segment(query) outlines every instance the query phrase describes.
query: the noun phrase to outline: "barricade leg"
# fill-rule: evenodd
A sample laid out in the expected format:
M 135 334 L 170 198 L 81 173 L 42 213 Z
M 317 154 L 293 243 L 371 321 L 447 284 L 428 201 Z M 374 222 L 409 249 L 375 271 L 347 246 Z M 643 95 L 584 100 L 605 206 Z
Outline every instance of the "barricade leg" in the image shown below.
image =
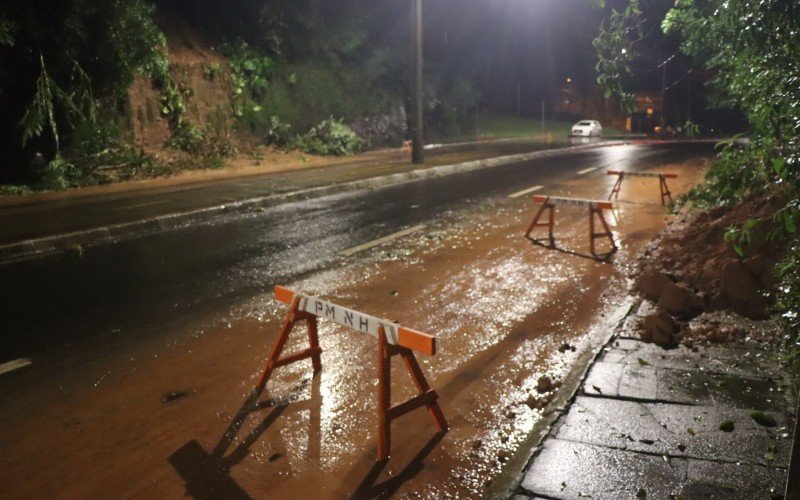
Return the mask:
M 670 191 L 668 187 L 666 182 L 666 178 L 662 175 L 659 176 L 660 184 L 660 190 L 662 206 L 666 206 L 665 197 L 669 199 L 672 204 L 673 200 Z
M 611 200 L 613 196 L 613 198 L 618 199 L 619 194 L 624 176 L 623 174 L 619 174 L 617 179 L 607 200 Z
M 378 388 L 378 446 L 377 461 L 383 461 L 388 459 L 391 451 L 391 421 L 409 412 L 422 407 L 426 407 L 438 431 L 447 431 L 448 425 L 437 401 L 438 395 L 429 385 L 412 351 L 403 347 L 389 345 L 386 339 L 385 330 L 381 328 L 378 334 L 378 369 L 379 373 Z M 419 393 L 418 395 L 402 403 L 391 406 L 391 357 L 400 354 Z
M 613 235 L 608 224 L 603 215 L 602 209 L 598 208 L 591 203 L 589 213 L 590 248 L 590 250 L 592 255 L 597 255 L 595 248 L 595 239 L 600 238 L 608 238 L 612 248 L 611 252 L 617 251 L 617 247 L 613 238 Z M 595 214 L 603 227 L 603 232 L 595 232 Z
M 299 297 L 295 298 L 272 348 L 255 388 L 256 393 L 261 393 L 275 368 L 309 358 L 311 359 L 315 374 L 321 370 L 321 350 L 318 340 L 316 316 L 299 310 Z M 307 321 L 309 344 L 308 348 L 282 358 L 280 357 L 290 333 L 297 322 L 303 320 Z
M 548 237 L 551 247 L 555 247 L 555 242 L 553 233 L 554 221 L 554 205 L 547 202 L 542 204 L 542 205 L 529 226 L 525 234 L 525 238 L 530 238 L 530 235 L 535 227 L 548 227 Z M 545 210 L 549 210 L 548 219 L 548 223 L 538 223 Z
M 377 460 L 382 461 L 387 460 L 390 453 L 391 443 L 390 422 L 388 413 L 391 403 L 391 357 L 388 349 L 388 345 L 383 328 L 380 328 L 378 335 L 378 442 Z

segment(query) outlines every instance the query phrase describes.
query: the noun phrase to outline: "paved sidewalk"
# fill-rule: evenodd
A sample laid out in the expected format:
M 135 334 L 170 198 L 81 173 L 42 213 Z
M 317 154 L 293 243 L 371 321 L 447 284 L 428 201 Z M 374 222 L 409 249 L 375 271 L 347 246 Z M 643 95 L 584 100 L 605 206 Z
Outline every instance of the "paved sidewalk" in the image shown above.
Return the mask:
M 760 344 L 740 344 L 685 347 L 669 350 L 623 335 L 613 338 L 590 369 L 573 401 L 558 419 L 525 468 L 512 494 L 515 499 L 534 498 L 699 498 L 783 498 L 792 445 L 794 402 L 788 394 L 788 383 L 776 352 Z

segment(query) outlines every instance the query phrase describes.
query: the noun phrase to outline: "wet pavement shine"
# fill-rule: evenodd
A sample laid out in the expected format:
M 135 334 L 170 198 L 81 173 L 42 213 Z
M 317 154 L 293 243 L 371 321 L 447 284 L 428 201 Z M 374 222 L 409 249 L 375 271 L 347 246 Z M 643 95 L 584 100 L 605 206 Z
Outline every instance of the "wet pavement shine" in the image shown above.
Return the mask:
M 164 269 L 162 288 L 177 287 L 151 316 L 143 307 L 147 297 L 132 296 L 127 313 L 113 313 L 117 303 L 98 295 L 98 310 L 44 318 L 36 342 L 6 341 L 20 357 L 35 345 L 33 365 L 0 376 L 0 492 L 11 498 L 39 497 L 354 498 L 384 497 L 471 498 L 483 496 L 514 458 L 580 357 L 603 343 L 613 328 L 614 313 L 626 299 L 627 275 L 637 254 L 672 217 L 658 202 L 658 184 L 629 180 L 610 221 L 619 249 L 607 262 L 589 258 L 587 213 L 575 207 L 558 208 L 556 219 L 556 250 L 538 246 L 521 237 L 536 208 L 528 196 L 510 199 L 507 195 L 531 185 L 485 183 L 485 193 L 438 205 L 434 214 L 400 216 L 399 222 L 385 224 L 369 215 L 323 218 L 335 233 L 357 233 L 350 239 L 324 238 L 316 248 L 303 247 L 304 231 L 318 227 L 301 222 L 330 207 L 324 200 L 277 208 L 268 214 L 282 214 L 293 223 L 292 244 L 272 248 L 281 262 L 304 261 L 319 247 L 327 250 L 316 265 L 296 263 L 294 270 L 275 269 L 262 248 L 221 275 L 208 248 L 195 247 L 200 260 L 188 258 L 183 271 L 204 270 L 196 280 L 170 282 L 171 272 Z M 272 300 L 271 285 L 279 280 L 286 286 L 438 336 L 436 356 L 418 356 L 423 372 L 437 393 L 451 429 L 438 434 L 425 411 L 418 410 L 393 421 L 391 459 L 376 463 L 377 349 L 375 338 L 321 320 L 322 371 L 314 377 L 308 360 L 278 368 L 258 399 L 249 395 L 288 308 Z M 547 194 L 605 199 L 615 180 L 600 170 L 582 175 L 553 175 L 546 186 Z M 355 255 L 342 258 L 337 252 L 401 225 L 424 223 L 424 230 Z M 676 195 L 701 179 L 704 161 L 684 158 L 653 165 L 680 176 L 671 186 Z M 393 363 L 392 396 L 395 404 L 415 394 L 411 380 L 399 360 Z M 215 237 L 241 238 L 248 226 L 232 220 L 229 229 L 215 229 Z M 302 327 L 295 330 L 285 352 L 306 347 Z M 215 286 L 219 295 L 192 309 L 193 290 L 212 295 Z M 83 330 L 102 324 L 103 335 L 80 335 L 71 319 L 78 317 Z M 446 200 L 461 176 L 442 180 L 440 195 Z M 579 456 L 557 443 L 547 448 L 556 456 Z M 602 441 L 577 451 L 589 461 Z M 21 329 L 35 322 L 30 311 L 14 324 Z M 624 151 L 610 148 L 608 162 L 622 161 Z M 673 462 L 687 468 L 703 466 L 677 456 Z M 159 271 L 145 272 L 144 285 L 152 285 Z M 191 241 L 203 241 L 194 229 L 186 229 Z M 559 426 L 564 431 L 581 429 L 575 422 Z M 76 335 L 59 337 L 59 325 Z M 378 199 L 392 191 L 380 190 L 370 194 Z M 678 426 L 686 415 L 672 415 Z M 366 206 L 375 201 L 358 198 Z

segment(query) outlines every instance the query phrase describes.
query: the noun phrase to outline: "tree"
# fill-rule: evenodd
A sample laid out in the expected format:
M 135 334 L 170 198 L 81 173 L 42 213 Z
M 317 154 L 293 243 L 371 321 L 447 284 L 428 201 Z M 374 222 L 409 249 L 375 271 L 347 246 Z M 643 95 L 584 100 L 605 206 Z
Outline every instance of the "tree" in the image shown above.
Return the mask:
M 715 75 L 710 83 L 716 103 L 737 107 L 747 115 L 751 130 L 748 143 L 743 146 L 727 141 L 709 172 L 706 184 L 695 189 L 690 195 L 691 200 L 702 206 L 733 204 L 754 193 L 787 201 L 766 219 L 748 221 L 742 228 L 733 228 L 725 235 L 739 253 L 743 253 L 751 231 L 758 225 L 770 225 L 772 239 L 789 247 L 787 259 L 776 269 L 782 282 L 778 287 L 778 308 L 791 331 L 797 332 L 800 325 L 800 249 L 797 236 L 800 219 L 800 54 L 800 3 L 789 0 L 676 0 L 663 18 L 661 26 L 665 33 L 678 35 L 681 39 L 680 50 Z M 630 50 L 641 33 L 642 18 L 651 13 L 636 0 L 630 0 L 621 10 L 614 10 L 595 41 L 599 57 L 600 83 L 609 95 L 615 95 L 625 102 L 624 77 L 632 73 L 628 63 L 633 55 Z M 598 5 L 605 7 L 604 0 L 595 0 Z

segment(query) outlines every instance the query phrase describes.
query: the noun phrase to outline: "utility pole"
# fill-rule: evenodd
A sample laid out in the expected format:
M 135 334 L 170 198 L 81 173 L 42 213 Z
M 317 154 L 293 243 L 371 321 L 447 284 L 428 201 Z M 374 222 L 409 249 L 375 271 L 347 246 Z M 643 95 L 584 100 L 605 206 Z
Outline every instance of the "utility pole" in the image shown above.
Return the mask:
M 413 56 L 414 76 L 412 88 L 413 113 L 411 125 L 412 151 L 412 161 L 415 165 L 424 163 L 423 124 L 423 38 L 422 13 L 422 0 L 412 0 L 413 50 Z
M 546 101 L 542 100 L 541 105 L 541 134 L 544 135 L 545 127 L 545 102 Z
M 690 69 L 686 76 L 687 84 L 687 123 L 691 122 L 691 89 L 690 82 L 692 70 Z
M 516 87 L 517 107 L 517 116 L 520 117 L 521 115 L 521 85 L 518 83 Z
M 663 63 L 662 76 L 661 106 L 660 129 L 660 135 L 665 135 L 665 105 L 666 83 L 666 67 L 669 59 Z

